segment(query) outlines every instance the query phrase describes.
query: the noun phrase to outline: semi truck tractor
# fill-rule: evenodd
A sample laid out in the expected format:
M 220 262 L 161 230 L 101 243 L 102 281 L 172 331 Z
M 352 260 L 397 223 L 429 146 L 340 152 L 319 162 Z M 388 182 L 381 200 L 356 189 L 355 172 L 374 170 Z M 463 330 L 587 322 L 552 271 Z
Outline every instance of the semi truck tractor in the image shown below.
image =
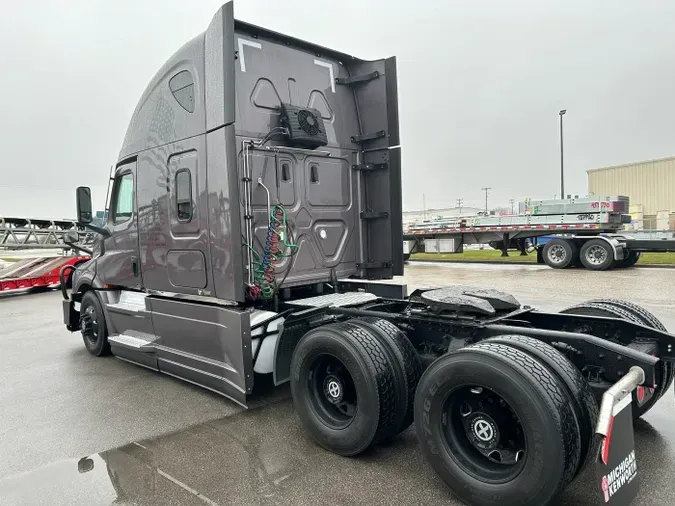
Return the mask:
M 90 188 L 76 188 L 78 224 L 98 233 L 89 262 L 63 269 L 62 276 L 72 276 L 72 290 L 64 292 L 63 313 L 66 329 L 81 334 L 86 349 L 94 356 L 109 355 L 199 385 L 245 406 L 258 382 L 289 383 L 292 401 L 307 435 L 329 451 L 353 458 L 374 445 L 384 445 L 414 424 L 422 451 L 451 492 L 469 505 L 549 505 L 590 464 L 609 467 L 621 447 L 608 444 L 621 429 L 617 413 L 631 413 L 622 442 L 632 439 L 632 418 L 645 414 L 672 384 L 675 338 L 648 311 L 622 300 L 585 301 L 556 314 L 538 311 L 501 292 L 467 285 L 409 291 L 393 278 L 403 273 L 401 183 L 396 59 L 367 61 L 234 19 L 231 1 L 218 10 L 206 30 L 180 48 L 160 69 L 148 85 L 132 115 L 112 176 L 110 204 L 106 225 L 94 225 Z

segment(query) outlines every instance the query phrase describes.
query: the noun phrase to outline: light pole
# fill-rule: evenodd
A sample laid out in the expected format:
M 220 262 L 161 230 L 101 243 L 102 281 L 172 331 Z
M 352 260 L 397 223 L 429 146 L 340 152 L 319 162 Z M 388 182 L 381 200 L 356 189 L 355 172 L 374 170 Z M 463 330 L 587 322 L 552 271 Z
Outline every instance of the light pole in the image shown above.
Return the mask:
M 515 200 L 513 199 L 509 199 L 509 201 L 511 205 L 511 213 L 513 216 L 514 212 L 514 206 Z
M 485 187 L 481 189 L 484 191 L 485 191 L 485 209 L 486 215 L 488 212 L 488 191 L 492 188 L 488 187 Z
M 564 185 L 564 161 L 563 138 L 563 117 L 566 113 L 566 109 L 564 109 L 559 111 L 560 123 L 560 172 L 561 196 L 561 200 L 565 198 Z
M 459 214 L 461 215 L 462 209 L 463 200 L 462 198 L 458 198 L 457 201 L 457 206 L 459 210 Z

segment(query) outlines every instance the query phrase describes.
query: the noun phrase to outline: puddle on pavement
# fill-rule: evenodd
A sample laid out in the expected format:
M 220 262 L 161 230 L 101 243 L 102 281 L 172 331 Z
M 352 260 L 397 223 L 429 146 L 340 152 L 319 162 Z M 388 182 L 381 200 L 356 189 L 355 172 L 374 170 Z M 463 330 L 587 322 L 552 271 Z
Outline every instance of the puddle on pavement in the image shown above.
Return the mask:
M 332 454 L 318 447 L 304 433 L 289 401 L 283 401 L 150 440 L 143 440 L 83 458 L 60 461 L 32 471 L 0 480 L 0 502 L 3 506 L 26 505 L 66 505 L 70 506 L 117 505 L 209 505 L 257 505 L 272 506 L 308 504 L 390 504 L 388 497 L 406 495 L 420 478 L 416 472 L 393 483 L 390 468 L 393 458 L 404 458 L 403 466 L 413 465 L 415 469 L 423 469 L 422 457 L 417 450 L 413 432 L 409 431 L 387 448 L 378 449 L 359 459 L 347 459 Z M 438 484 L 435 493 L 448 494 Z M 390 482 L 382 485 L 377 475 Z

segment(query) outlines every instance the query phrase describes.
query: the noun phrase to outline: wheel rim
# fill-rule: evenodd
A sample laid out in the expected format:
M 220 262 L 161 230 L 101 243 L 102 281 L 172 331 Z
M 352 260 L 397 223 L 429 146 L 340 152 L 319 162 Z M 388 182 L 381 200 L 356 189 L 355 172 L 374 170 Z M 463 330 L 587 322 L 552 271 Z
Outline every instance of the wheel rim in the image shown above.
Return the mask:
M 81 332 L 83 337 L 89 344 L 94 345 L 98 342 L 98 321 L 95 308 L 92 306 L 88 306 L 83 312 L 81 318 Z
M 593 245 L 588 248 L 586 252 L 586 258 L 588 262 L 594 265 L 602 265 L 607 259 L 608 255 L 606 249 L 599 245 Z
M 549 259 L 554 263 L 561 263 L 565 260 L 567 256 L 567 252 L 562 245 L 554 245 L 550 247 L 548 253 Z
M 522 425 L 514 409 L 498 394 L 492 390 L 478 386 L 463 386 L 451 392 L 445 404 L 446 421 L 443 428 L 445 438 L 450 455 L 463 470 L 477 479 L 485 482 L 500 483 L 512 480 L 523 470 L 526 454 L 526 442 Z
M 353 421 L 357 411 L 357 399 L 356 388 L 351 375 L 345 365 L 335 357 L 328 355 L 321 355 L 314 360 L 310 366 L 308 381 L 310 402 L 317 417 L 327 426 L 334 429 L 344 429 Z

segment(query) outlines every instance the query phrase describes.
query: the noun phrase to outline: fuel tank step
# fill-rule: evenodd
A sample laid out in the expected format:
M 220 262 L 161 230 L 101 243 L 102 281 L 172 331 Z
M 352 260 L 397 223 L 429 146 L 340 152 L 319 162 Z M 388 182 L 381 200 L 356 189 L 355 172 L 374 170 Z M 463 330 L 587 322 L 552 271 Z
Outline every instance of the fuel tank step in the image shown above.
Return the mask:
M 156 338 L 152 339 L 131 336 L 124 334 L 117 334 L 108 336 L 111 346 L 119 346 L 141 352 L 155 352 L 155 344 Z

